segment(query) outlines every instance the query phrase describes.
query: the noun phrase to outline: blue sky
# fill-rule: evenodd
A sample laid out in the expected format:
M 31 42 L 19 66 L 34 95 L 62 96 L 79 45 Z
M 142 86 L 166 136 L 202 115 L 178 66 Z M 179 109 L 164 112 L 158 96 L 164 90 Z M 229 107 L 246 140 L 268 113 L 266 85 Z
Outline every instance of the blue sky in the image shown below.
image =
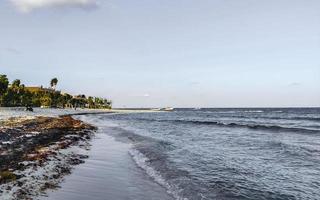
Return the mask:
M 112 98 L 115 107 L 160 107 L 164 106 L 183 107 L 247 107 L 320 106 L 320 0 L 314 0 L 179 0 L 99 0 L 1 0 L 0 5 L 0 73 L 7 74 L 11 80 L 18 78 L 28 85 L 47 85 L 52 77 L 59 78 L 58 89 L 76 94 L 81 93 Z

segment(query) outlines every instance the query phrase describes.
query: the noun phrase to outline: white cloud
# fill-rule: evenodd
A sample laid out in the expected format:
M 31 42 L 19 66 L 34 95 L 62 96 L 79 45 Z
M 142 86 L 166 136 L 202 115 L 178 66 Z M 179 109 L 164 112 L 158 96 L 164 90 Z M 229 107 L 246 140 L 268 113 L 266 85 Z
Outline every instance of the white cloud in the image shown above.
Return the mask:
M 26 13 L 31 12 L 32 10 L 44 8 L 61 7 L 77 7 L 86 9 L 87 8 L 92 8 L 97 6 L 97 1 L 95 0 L 10 0 L 13 5 L 20 11 Z

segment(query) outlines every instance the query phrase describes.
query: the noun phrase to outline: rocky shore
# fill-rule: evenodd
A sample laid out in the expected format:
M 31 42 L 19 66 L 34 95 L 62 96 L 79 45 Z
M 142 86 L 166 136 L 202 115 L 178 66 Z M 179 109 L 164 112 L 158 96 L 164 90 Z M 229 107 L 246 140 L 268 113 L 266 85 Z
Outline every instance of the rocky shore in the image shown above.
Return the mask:
M 96 128 L 79 120 L 74 119 L 70 116 L 63 116 L 61 117 L 43 117 L 21 118 L 12 118 L 0 123 L 0 195 L 1 199 L 35 199 L 39 196 L 47 194 L 45 192 L 48 188 L 52 189 L 57 187 L 63 176 L 70 173 L 74 165 L 82 163 L 87 156 L 87 151 L 90 146 L 89 141 L 93 135 Z

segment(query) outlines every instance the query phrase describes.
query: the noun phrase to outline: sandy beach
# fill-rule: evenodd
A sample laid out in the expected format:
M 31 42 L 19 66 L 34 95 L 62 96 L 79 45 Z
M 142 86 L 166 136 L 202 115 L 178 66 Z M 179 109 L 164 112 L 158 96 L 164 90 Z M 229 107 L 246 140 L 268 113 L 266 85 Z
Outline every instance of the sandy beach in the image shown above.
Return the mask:
M 100 187 L 99 183 L 99 179 L 105 180 L 106 178 L 113 180 L 108 187 L 111 193 L 117 185 L 128 184 L 129 177 L 117 181 L 116 174 L 109 172 L 117 170 L 119 174 L 130 175 L 130 180 L 135 181 L 139 179 L 147 184 L 143 187 L 150 187 L 147 194 L 142 188 L 137 187 L 136 190 L 140 191 L 141 199 L 151 199 L 171 199 L 166 194 L 163 188 L 159 186 L 151 180 L 147 179 L 141 174 L 145 173 L 135 165 L 128 154 L 129 145 L 121 144 L 110 137 L 102 134 L 108 131 L 99 126 L 99 134 L 96 136 L 98 125 L 90 125 L 95 122 L 88 120 L 87 115 L 94 115 L 150 112 L 156 112 L 148 110 L 138 110 L 118 109 L 108 110 L 104 109 L 96 110 L 89 109 L 67 110 L 37 109 L 34 113 L 26 112 L 22 109 L 15 108 L 13 112 L 6 108 L 2 115 L 2 120 L 0 120 L 0 167 L 1 171 L 0 178 L 0 195 L 2 199 L 31 199 L 40 197 L 52 199 L 64 199 L 66 188 L 72 186 L 74 191 L 68 194 L 69 199 L 79 199 L 79 194 L 86 185 L 82 186 L 73 182 L 81 182 L 82 178 L 79 174 L 89 176 L 91 172 L 87 170 L 88 166 L 93 168 L 92 163 L 107 152 L 110 156 L 102 162 L 106 163 L 102 166 L 99 165 L 94 169 L 95 173 L 100 170 L 98 180 L 91 183 L 97 185 L 88 193 L 94 199 L 93 191 Z M 61 190 L 57 190 L 65 176 L 71 174 L 74 167 L 76 173 L 68 178 Z M 123 192 L 120 191 L 109 194 L 117 199 L 121 199 Z M 90 157 L 89 162 L 82 167 L 78 168 L 73 166 L 84 163 Z M 47 198 L 47 189 L 55 189 L 53 190 Z M 91 146 L 93 146 L 93 152 L 89 151 Z M 159 193 L 159 198 L 154 195 Z M 101 199 L 100 195 L 95 199 Z M 121 164 L 118 162 L 128 162 Z M 82 199 L 86 199 L 84 194 Z M 101 142 L 105 143 L 103 146 Z
M 41 200 L 62 200 L 66 199 L 71 200 L 85 200 L 89 199 L 96 200 L 106 199 L 127 200 L 139 199 L 140 200 L 173 200 L 170 194 L 167 193 L 166 189 L 155 182 L 151 177 L 147 176 L 145 171 L 139 167 L 137 165 L 128 153 L 132 147 L 130 144 L 119 141 L 110 135 L 121 133 L 117 129 L 108 127 L 102 127 L 100 122 L 96 117 L 84 116 L 79 116 L 81 120 L 86 121 L 100 128 L 97 131 L 94 138 L 92 139 L 90 151 L 88 153 L 88 159 L 85 160 L 85 163 L 78 166 L 74 169 L 71 175 L 65 177 L 65 179 L 60 186 L 61 188 L 57 190 L 50 190 L 47 195 L 47 196 L 41 197 Z

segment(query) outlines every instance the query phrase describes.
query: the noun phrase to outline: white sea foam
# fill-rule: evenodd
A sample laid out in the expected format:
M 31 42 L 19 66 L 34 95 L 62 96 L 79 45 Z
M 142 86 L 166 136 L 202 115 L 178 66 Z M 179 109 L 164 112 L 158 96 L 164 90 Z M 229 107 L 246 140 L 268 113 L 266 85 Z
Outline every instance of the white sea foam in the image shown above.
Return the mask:
M 228 114 L 243 113 L 262 113 L 265 111 L 261 110 L 229 110 L 225 111 L 203 111 L 203 113 L 215 113 L 224 114 Z
M 132 149 L 129 152 L 136 164 L 141 168 L 151 177 L 159 184 L 167 189 L 167 192 L 172 195 L 175 199 L 180 200 L 188 200 L 188 198 L 184 198 L 179 196 L 179 194 L 178 189 L 171 185 L 163 178 L 161 174 L 152 167 L 147 164 L 147 163 L 149 159 L 140 152 L 138 150 Z
M 246 110 L 242 112 L 248 113 L 262 113 L 265 111 L 261 110 Z M 241 112 L 243 111 L 239 111 Z

